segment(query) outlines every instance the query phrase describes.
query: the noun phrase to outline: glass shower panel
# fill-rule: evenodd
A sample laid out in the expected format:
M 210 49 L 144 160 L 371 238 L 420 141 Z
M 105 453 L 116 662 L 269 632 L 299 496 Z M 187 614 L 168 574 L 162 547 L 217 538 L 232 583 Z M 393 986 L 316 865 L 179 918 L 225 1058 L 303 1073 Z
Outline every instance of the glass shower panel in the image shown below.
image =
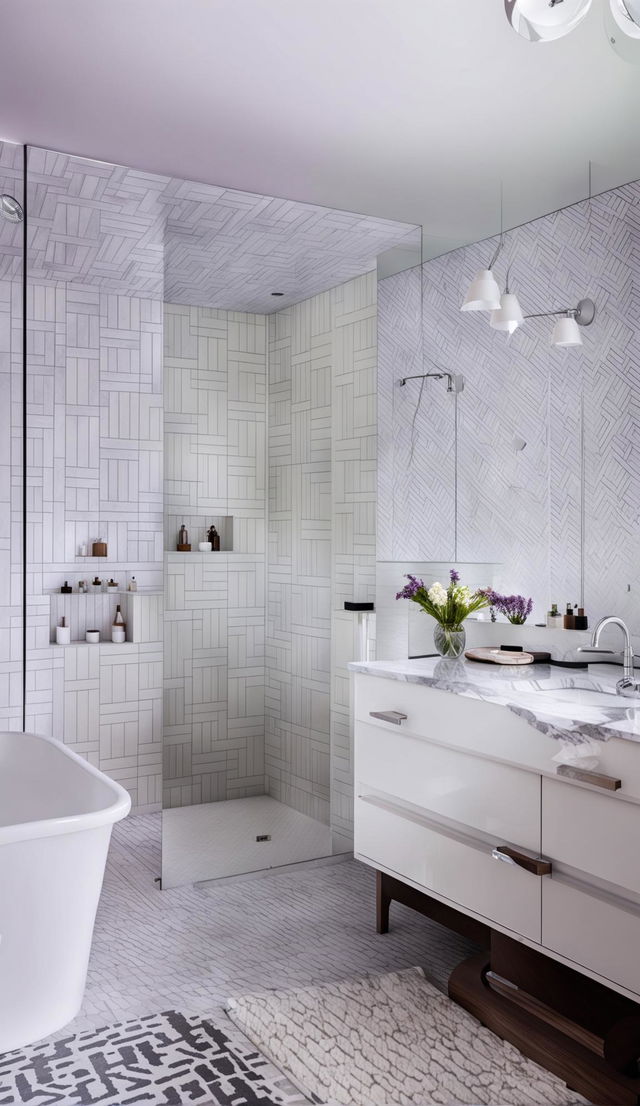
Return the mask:
M 168 185 L 165 284 L 165 598 L 163 887 L 230 876 L 329 856 L 352 848 L 352 780 L 348 661 L 359 655 L 359 617 L 344 604 L 373 601 L 375 584 L 376 258 L 382 252 L 396 272 L 408 232 L 415 227 L 176 179 Z M 212 524 L 221 541 L 218 550 L 207 545 Z
M 1 628 L 0 663 L 0 728 L 7 730 L 23 730 L 23 635 L 24 631 L 23 610 L 23 355 L 24 187 L 23 172 L 24 148 L 20 145 L 0 141 L 0 610 Z

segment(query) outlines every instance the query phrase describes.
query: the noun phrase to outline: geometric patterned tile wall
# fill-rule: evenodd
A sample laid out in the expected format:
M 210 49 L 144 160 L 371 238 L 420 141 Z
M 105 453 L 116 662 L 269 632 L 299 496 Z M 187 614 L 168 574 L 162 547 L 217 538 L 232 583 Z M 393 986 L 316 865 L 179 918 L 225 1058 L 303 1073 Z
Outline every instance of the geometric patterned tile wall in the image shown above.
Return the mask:
M 590 328 L 582 330 L 583 347 L 564 350 L 548 346 L 552 320 L 529 320 L 509 339 L 490 329 L 485 314 L 458 311 L 472 273 L 488 264 L 496 239 L 455 251 L 423 265 L 424 327 L 421 342 L 416 270 L 383 280 L 379 290 L 380 390 L 379 559 L 450 559 L 502 563 L 501 586 L 533 595 L 537 621 L 551 602 L 585 602 L 592 621 L 604 613 L 623 612 L 640 631 L 640 582 L 637 574 L 640 520 L 636 491 L 640 472 L 640 435 L 636 398 L 640 381 L 640 351 L 638 332 L 640 241 L 640 184 L 634 182 L 510 231 L 495 273 L 503 286 L 506 264 L 511 263 L 511 283 L 527 313 L 574 305 L 584 295 L 595 300 L 598 315 Z M 442 405 L 453 400 L 440 381 L 427 381 L 415 427 L 413 464 L 407 447 L 417 396 L 415 381 L 411 398 L 396 383 L 406 370 L 412 345 L 416 363 L 438 364 L 465 377 L 466 387 L 457 398 L 457 435 L 454 414 L 441 418 Z M 515 435 L 528 443 L 522 453 L 513 450 Z
M 282 311 L 269 318 L 269 525 L 266 718 L 266 768 L 268 793 L 349 837 L 351 775 L 347 670 L 332 664 L 337 634 L 344 634 L 343 599 L 373 599 L 375 557 L 375 357 L 376 280 L 373 272 Z
M 264 794 L 264 667 L 266 459 L 266 317 L 172 304 L 165 304 L 165 566 L 164 773 L 163 804 L 167 807 Z M 233 552 L 198 554 L 197 542 L 205 539 L 209 524 L 232 518 Z M 178 529 L 183 521 L 188 526 L 193 553 L 175 552 Z
M 416 230 L 407 224 L 150 173 L 39 148 L 29 148 L 29 229 L 30 273 L 34 280 L 76 282 L 125 295 L 160 298 L 164 292 L 167 301 L 253 312 L 270 312 L 356 275 L 374 263 L 377 255 L 399 244 Z M 272 289 L 281 291 L 284 299 L 271 300 Z
M 27 469 L 28 511 L 27 544 L 27 728 L 60 737 L 81 749 L 91 760 L 128 787 L 137 810 L 158 810 L 161 799 L 161 642 L 157 625 L 152 639 L 141 644 L 60 647 L 52 643 L 51 594 L 66 580 L 75 587 L 80 579 L 111 576 L 124 588 L 132 575 L 140 588 L 160 591 L 162 584 L 162 325 L 162 301 L 105 292 L 94 286 L 29 279 L 27 295 L 28 334 Z M 109 548 L 107 560 L 80 557 L 80 547 L 104 536 Z
M 22 226 L 2 219 L 0 223 L 0 728 L 16 730 L 22 729 L 22 450 Z M 23 202 L 22 147 L 0 141 L 0 192 L 12 195 Z

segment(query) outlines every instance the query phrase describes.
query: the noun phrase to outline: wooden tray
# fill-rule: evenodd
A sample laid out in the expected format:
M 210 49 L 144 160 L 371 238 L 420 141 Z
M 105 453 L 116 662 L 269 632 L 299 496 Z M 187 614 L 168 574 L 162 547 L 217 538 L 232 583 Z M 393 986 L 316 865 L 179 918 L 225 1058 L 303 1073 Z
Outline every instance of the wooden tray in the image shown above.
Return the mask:
M 531 653 L 525 652 L 509 652 L 496 647 L 480 647 L 482 648 L 472 649 L 465 651 L 465 657 L 471 660 L 500 665 L 524 665 L 534 663 L 534 657 Z

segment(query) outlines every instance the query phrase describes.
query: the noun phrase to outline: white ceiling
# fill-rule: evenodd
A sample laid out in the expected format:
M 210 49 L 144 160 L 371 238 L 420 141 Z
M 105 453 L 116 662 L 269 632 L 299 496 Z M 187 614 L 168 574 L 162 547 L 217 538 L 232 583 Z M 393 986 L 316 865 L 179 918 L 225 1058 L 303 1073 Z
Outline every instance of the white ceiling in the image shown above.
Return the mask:
M 567 39 L 536 46 L 522 40 L 508 27 L 501 0 L 19 0 L 3 5 L 0 32 L 0 136 L 175 176 L 425 225 L 428 255 L 495 232 L 499 224 L 499 179 L 504 181 L 505 225 L 513 225 L 586 195 L 590 159 L 594 192 L 640 175 L 640 70 L 626 64 L 610 50 L 601 25 L 604 0 L 594 0 L 586 21 Z

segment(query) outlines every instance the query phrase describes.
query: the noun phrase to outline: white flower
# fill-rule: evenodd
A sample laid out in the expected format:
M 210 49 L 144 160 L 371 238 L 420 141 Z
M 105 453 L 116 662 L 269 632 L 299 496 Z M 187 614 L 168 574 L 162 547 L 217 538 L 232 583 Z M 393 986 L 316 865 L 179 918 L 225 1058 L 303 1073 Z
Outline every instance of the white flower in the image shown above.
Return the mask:
M 441 583 L 435 582 L 428 591 L 428 597 L 435 606 L 444 606 L 447 601 L 447 593 Z

